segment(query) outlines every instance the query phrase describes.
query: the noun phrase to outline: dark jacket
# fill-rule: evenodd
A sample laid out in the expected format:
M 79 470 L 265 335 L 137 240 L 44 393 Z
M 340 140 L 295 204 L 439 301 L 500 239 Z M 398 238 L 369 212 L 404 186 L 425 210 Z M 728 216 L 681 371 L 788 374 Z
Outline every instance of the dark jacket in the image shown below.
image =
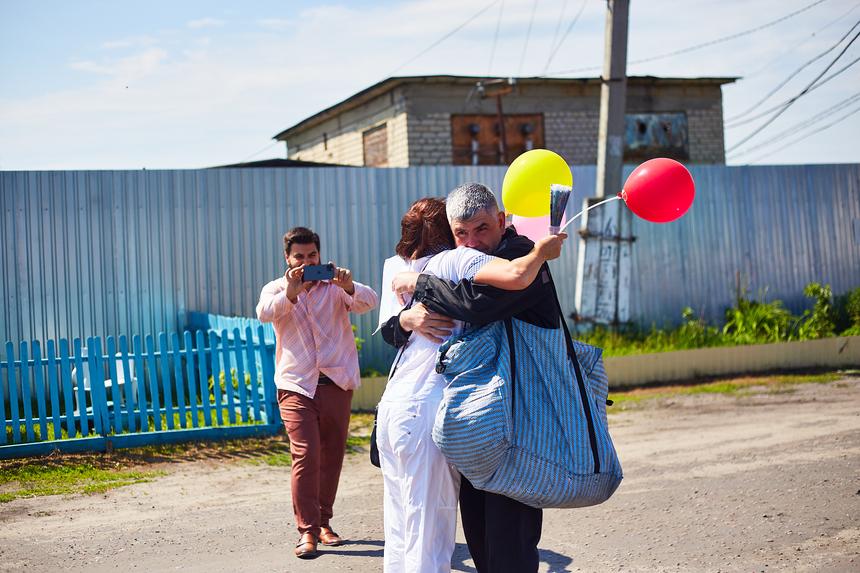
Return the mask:
M 511 317 L 545 328 L 559 328 L 559 316 L 553 287 L 547 265 L 544 264 L 535 280 L 525 289 L 518 291 L 509 291 L 465 280 L 455 283 L 427 274 L 420 274 L 413 297 L 413 303 L 421 302 L 432 311 L 468 323 L 474 327 Z M 517 234 L 510 226 L 505 231 L 497 248 L 490 255 L 510 260 L 529 254 L 535 244 L 528 238 Z M 391 345 L 399 347 L 405 344 L 411 333 L 400 327 L 399 316 L 393 316 L 382 328 L 383 338 Z

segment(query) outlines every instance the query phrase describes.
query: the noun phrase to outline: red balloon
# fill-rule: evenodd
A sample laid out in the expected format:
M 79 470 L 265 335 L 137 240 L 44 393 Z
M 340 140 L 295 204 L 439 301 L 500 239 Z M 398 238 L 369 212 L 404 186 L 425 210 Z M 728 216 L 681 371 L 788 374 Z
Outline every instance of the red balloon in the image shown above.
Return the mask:
M 638 216 L 651 222 L 662 223 L 673 221 L 684 215 L 693 203 L 695 192 L 695 184 L 689 171 L 679 162 L 666 158 L 655 158 L 647 161 L 638 166 L 627 179 L 620 195 L 630 209 Z

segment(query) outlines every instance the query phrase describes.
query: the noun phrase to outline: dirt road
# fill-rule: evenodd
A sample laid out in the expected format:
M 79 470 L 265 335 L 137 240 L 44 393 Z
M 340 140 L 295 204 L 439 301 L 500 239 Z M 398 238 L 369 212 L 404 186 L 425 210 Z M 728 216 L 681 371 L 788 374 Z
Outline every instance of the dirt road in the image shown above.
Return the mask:
M 765 391 L 744 395 L 695 395 L 648 401 L 611 417 L 611 428 L 627 476 L 615 496 L 601 507 L 545 511 L 541 571 L 860 571 L 860 377 L 823 384 L 803 384 L 781 392 Z M 291 554 L 296 535 L 290 508 L 288 469 L 235 462 L 197 461 L 171 465 L 166 476 L 149 483 L 120 488 L 103 495 L 20 499 L 0 506 L 0 571 L 114 571 L 118 569 L 149 571 L 357 571 L 382 571 L 382 477 L 361 455 L 351 455 L 346 461 L 333 524 L 351 543 L 328 551 L 313 561 L 298 561 Z M 455 571 L 475 571 L 460 532 L 453 565 Z

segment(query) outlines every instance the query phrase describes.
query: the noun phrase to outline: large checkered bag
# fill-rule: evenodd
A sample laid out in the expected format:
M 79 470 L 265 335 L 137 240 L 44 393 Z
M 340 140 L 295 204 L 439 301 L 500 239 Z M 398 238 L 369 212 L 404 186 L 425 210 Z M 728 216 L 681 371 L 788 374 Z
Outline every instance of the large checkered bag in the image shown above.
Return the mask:
M 440 349 L 437 369 L 449 381 L 433 428 L 433 439 L 446 457 L 476 488 L 506 496 L 536 508 L 589 506 L 605 502 L 619 486 L 622 477 L 620 462 L 608 432 L 606 412 L 608 384 L 600 349 L 571 340 L 566 328 L 546 329 L 515 319 L 510 319 L 485 326 L 446 343 Z

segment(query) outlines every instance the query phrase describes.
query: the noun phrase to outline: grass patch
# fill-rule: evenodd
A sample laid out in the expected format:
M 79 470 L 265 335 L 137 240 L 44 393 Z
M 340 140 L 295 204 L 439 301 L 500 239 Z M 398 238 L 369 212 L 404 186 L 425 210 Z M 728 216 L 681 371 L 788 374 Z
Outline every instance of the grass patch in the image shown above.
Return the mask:
M 0 472 L 0 504 L 21 498 L 52 495 L 86 493 L 102 493 L 111 489 L 138 483 L 144 483 L 166 473 L 162 471 L 113 470 L 100 468 L 88 463 L 79 463 L 67 465 L 25 465 Z

